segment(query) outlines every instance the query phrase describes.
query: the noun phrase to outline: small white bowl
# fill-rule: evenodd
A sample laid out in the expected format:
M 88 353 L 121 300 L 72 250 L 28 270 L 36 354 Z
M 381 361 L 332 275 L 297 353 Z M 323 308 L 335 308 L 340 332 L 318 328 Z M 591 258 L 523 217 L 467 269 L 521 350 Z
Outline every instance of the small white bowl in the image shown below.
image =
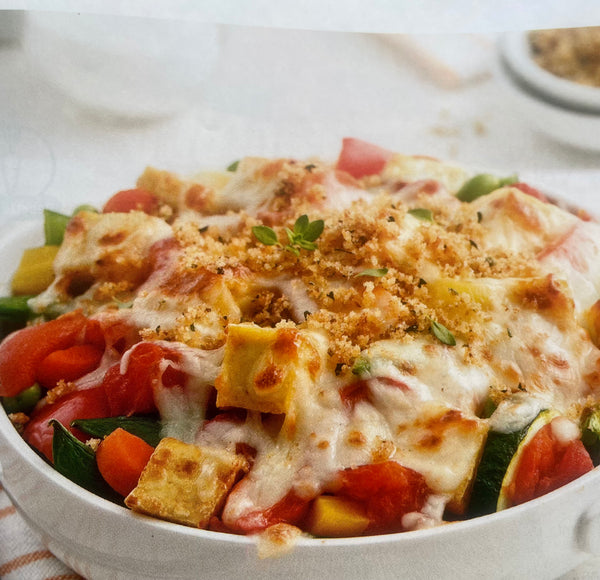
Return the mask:
M 507 97 L 522 116 L 524 121 L 551 138 L 579 149 L 600 151 L 600 89 L 586 86 L 559 78 L 538 66 L 533 60 L 531 56 L 526 32 L 504 35 L 499 42 L 496 75 Z
M 514 76 L 516 80 L 520 82 L 531 91 L 537 93 L 540 98 L 566 108 L 592 114 L 600 114 L 600 88 L 581 84 L 555 75 L 538 65 L 533 59 L 529 39 L 529 32 L 505 34 L 500 40 L 500 51 L 505 65 Z

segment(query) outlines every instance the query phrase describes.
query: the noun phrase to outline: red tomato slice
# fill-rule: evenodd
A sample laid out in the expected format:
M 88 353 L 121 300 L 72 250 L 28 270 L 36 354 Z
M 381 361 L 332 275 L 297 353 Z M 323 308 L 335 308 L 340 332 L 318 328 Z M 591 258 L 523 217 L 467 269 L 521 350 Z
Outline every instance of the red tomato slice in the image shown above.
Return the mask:
M 156 405 L 154 399 L 154 389 L 162 378 L 163 386 L 168 387 L 185 384 L 186 375 L 170 365 L 163 369 L 163 361 L 168 360 L 175 361 L 179 358 L 176 353 L 151 342 L 137 344 L 128 355 L 125 372 L 121 374 L 121 362 L 117 363 L 110 368 L 105 375 L 102 384 L 106 392 L 111 416 L 124 415 L 131 415 L 137 413 L 150 413 L 156 411 Z
M 64 315 L 52 321 L 22 329 L 8 336 L 0 346 L 0 396 L 14 396 L 34 384 L 38 378 L 37 373 L 40 363 L 52 352 L 66 349 L 85 342 L 86 334 L 90 321 L 78 310 Z
M 344 138 L 341 151 L 336 166 L 338 170 L 345 171 L 354 177 L 359 178 L 380 173 L 383 169 L 388 161 L 394 156 L 393 152 L 373 144 L 358 139 L 350 138 Z
M 431 492 L 424 478 L 421 474 L 394 461 L 384 462 L 347 469 L 341 472 L 339 478 L 340 486 L 335 495 L 348 497 L 363 504 L 371 522 L 369 529 L 373 532 L 388 532 L 402 530 L 401 519 L 405 514 L 421 510 Z
M 158 199 L 154 194 L 143 189 L 132 189 L 116 192 L 106 203 L 103 208 L 103 213 L 120 212 L 126 213 L 132 211 L 142 211 L 151 215 L 155 214 L 159 205 Z
M 514 481 L 508 491 L 508 495 L 511 505 L 518 505 L 546 494 L 572 481 L 593 469 L 593 463 L 582 442 L 578 439 L 563 444 L 555 438 L 550 422 L 539 430 L 523 451 L 515 475 Z
M 292 490 L 286 495 L 280 501 L 265 510 L 255 511 L 237 520 L 232 528 L 234 531 L 246 534 L 258 532 L 278 523 L 298 524 L 306 515 L 310 504 L 310 500 L 299 498 Z
M 69 393 L 53 404 L 47 405 L 33 413 L 24 430 L 23 438 L 52 462 L 52 448 L 53 428 L 49 424 L 50 419 L 56 419 L 79 439 L 85 441 L 89 436 L 74 428 L 70 427 L 70 423 L 76 419 L 101 418 L 110 416 L 108 403 L 104 389 L 101 386 Z
M 356 405 L 360 402 L 371 402 L 371 394 L 367 380 L 358 380 L 343 387 L 339 392 L 341 400 L 345 407 L 349 410 L 353 410 Z

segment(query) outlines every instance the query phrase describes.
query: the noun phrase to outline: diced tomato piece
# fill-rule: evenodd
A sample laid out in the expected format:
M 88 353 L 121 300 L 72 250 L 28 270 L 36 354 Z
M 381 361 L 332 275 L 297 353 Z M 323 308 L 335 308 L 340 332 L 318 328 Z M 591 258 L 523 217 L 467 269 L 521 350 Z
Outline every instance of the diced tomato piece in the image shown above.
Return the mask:
M 132 189 L 120 191 L 113 195 L 106 203 L 103 208 L 103 213 L 120 212 L 126 213 L 132 211 L 142 211 L 151 215 L 155 214 L 158 208 L 159 204 L 158 198 L 152 193 L 146 190 L 137 188 L 138 189 Z
M 101 330 L 106 344 L 106 348 L 115 351 L 119 354 L 123 354 L 127 350 L 139 341 L 139 334 L 137 329 L 133 326 L 121 320 L 108 318 L 101 321 Z
M 356 405 L 360 402 L 372 402 L 372 397 L 370 387 L 371 382 L 376 382 L 386 386 L 399 389 L 403 391 L 408 391 L 411 389 L 404 383 L 394 378 L 382 376 L 369 379 L 358 380 L 343 387 L 339 392 L 343 405 L 349 410 L 353 410 Z
M 50 419 L 56 419 L 79 439 L 84 441 L 90 437 L 75 428 L 70 427 L 70 423 L 76 419 L 101 418 L 110 416 L 108 403 L 104 389 L 100 387 L 93 388 L 72 392 L 64 396 L 54 403 L 45 406 L 32 414 L 31 419 L 26 425 L 23 435 L 24 439 L 52 462 L 52 448 L 53 428 L 49 424 Z
M 563 444 L 554 437 L 551 423 L 541 428 L 531 440 L 523 451 L 515 475 L 513 483 L 507 492 L 511 505 L 518 505 L 546 494 L 572 481 L 593 469 L 593 463 L 582 442 L 578 439 Z
M 234 531 L 247 534 L 258 532 L 278 523 L 298 524 L 306 516 L 311 500 L 298 497 L 293 491 L 291 491 L 279 501 L 267 509 L 253 512 L 237 520 L 232 528 Z M 242 481 L 239 485 L 244 485 Z
M 131 415 L 137 413 L 150 413 L 156 410 L 154 398 L 154 389 L 161 380 L 165 388 L 185 384 L 185 374 L 175 368 L 171 365 L 163 367 L 165 360 L 176 361 L 178 357 L 176 353 L 151 342 L 144 342 L 134 347 L 127 356 L 125 373 L 121 374 L 121 362 L 117 363 L 110 368 L 105 375 L 102 383 L 107 395 L 111 415 Z
M 421 510 L 431 492 L 424 478 L 421 474 L 394 461 L 387 461 L 343 470 L 339 476 L 339 488 L 335 495 L 349 498 L 362 503 L 371 522 L 369 530 L 373 532 L 385 532 L 398 531 L 402 529 L 401 520 L 405 514 Z
M 337 162 L 336 167 L 339 170 L 345 171 L 354 177 L 359 178 L 380 173 L 383 169 L 388 161 L 393 157 L 394 153 L 377 145 L 353 138 L 344 138 L 340 155 Z
M 0 346 L 0 396 L 14 396 L 34 384 L 38 378 L 37 373 L 40 363 L 52 352 L 69 348 L 78 344 L 84 344 L 89 323 L 88 319 L 78 310 L 64 315 L 52 321 L 22 329 L 8 336 Z
M 341 400 L 344 405 L 348 410 L 352 410 L 360 402 L 371 402 L 371 393 L 368 385 L 368 381 L 364 380 L 358 380 L 343 387 L 339 392 Z
M 60 380 L 70 381 L 74 381 L 97 368 L 103 355 L 103 350 L 94 345 L 86 344 L 81 345 L 76 345 L 65 349 L 53 351 L 40 362 L 37 371 L 37 380 L 40 385 L 48 389 L 54 388 Z

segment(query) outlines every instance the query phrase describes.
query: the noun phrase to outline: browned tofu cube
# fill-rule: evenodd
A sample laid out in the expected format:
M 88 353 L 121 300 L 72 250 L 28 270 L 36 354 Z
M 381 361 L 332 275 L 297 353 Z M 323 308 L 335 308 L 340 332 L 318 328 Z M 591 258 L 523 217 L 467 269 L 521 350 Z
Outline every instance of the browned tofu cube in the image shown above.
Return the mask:
M 247 461 L 242 457 L 224 450 L 196 446 L 182 442 L 173 438 L 163 438 L 156 448 L 141 476 L 137 486 L 125 499 L 126 505 L 133 510 L 171 521 L 194 527 L 205 528 L 213 515 L 219 511 L 227 495 L 240 473 L 248 470 Z
M 229 325 L 222 370 L 215 384 L 218 392 L 217 405 L 221 407 L 230 406 L 269 413 L 282 414 L 287 412 L 300 384 L 307 385 L 314 384 L 323 367 L 323 355 L 318 336 L 314 333 L 287 328 L 264 328 L 249 324 Z

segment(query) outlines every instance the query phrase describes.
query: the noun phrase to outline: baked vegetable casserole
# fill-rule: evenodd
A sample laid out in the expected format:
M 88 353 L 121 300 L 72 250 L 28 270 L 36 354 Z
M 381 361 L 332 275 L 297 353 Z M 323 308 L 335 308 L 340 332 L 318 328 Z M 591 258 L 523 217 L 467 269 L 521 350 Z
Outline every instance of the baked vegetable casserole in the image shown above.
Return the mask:
M 214 531 L 291 538 L 303 533 L 319 537 L 344 537 L 410 531 L 506 509 L 545 494 L 593 469 L 600 459 L 600 226 L 584 212 L 571 209 L 512 176 L 476 175 L 429 157 L 401 155 L 355 139 L 345 139 L 337 161 L 243 158 L 224 171 L 205 172 L 188 179 L 152 167 L 145 170 L 134 188 L 113 194 L 100 211 L 85 205 L 69 216 L 45 210 L 46 245 L 27 249 L 12 279 L 12 295 L 0 300 L 1 321 L 10 332 L 0 346 L 0 393 L 6 411 L 24 439 L 62 474 L 96 494 L 156 518 Z

